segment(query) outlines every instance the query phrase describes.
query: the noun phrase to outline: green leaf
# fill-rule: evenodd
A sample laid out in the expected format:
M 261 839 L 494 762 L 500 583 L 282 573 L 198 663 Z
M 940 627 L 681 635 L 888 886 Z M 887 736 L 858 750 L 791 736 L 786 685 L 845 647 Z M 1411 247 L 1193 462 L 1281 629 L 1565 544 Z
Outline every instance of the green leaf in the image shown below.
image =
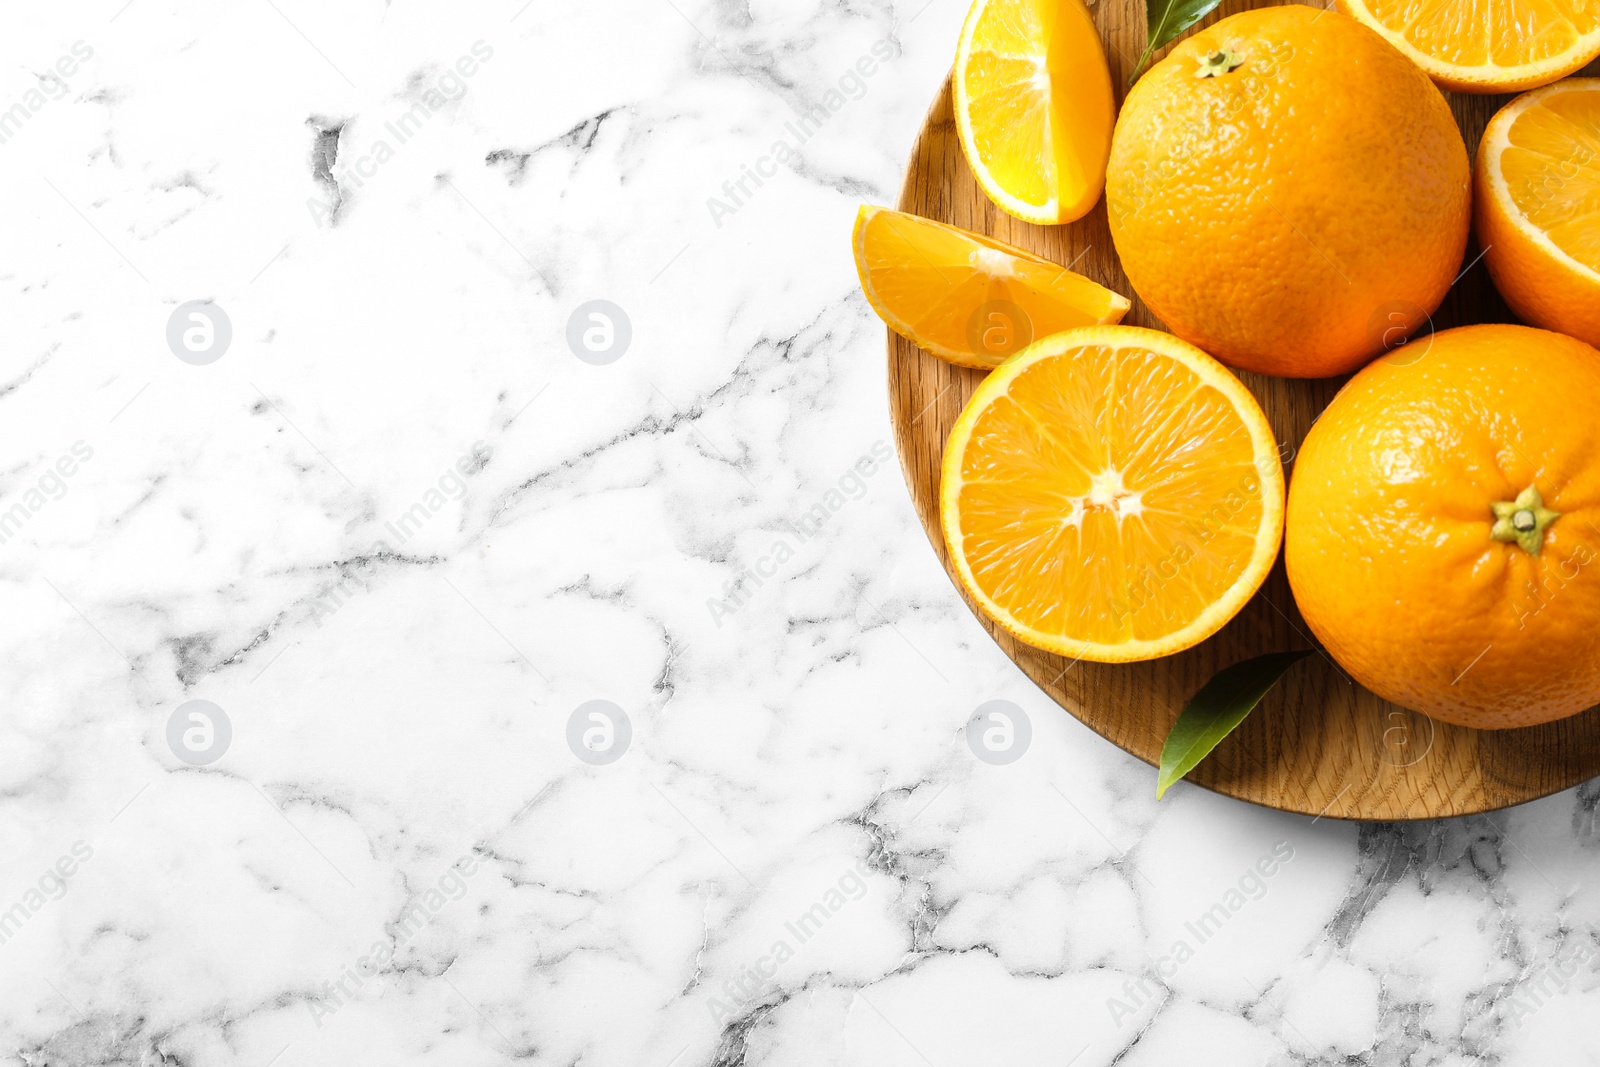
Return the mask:
M 1162 748 L 1156 793 L 1158 801 L 1169 788 L 1197 765 L 1229 734 L 1237 727 L 1294 663 L 1310 654 L 1313 650 L 1271 653 L 1233 664 L 1219 671 L 1190 700 L 1170 730 Z
M 1135 69 L 1128 79 L 1130 86 L 1137 80 L 1154 52 L 1172 41 L 1219 6 L 1220 0 L 1145 0 L 1147 12 L 1147 45 Z

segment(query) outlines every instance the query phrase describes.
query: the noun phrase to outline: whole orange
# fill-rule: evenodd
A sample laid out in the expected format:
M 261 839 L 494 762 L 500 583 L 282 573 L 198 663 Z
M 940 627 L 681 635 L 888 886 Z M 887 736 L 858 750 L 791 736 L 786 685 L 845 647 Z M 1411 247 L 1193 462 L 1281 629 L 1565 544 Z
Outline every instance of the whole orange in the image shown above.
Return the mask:
M 1422 71 L 1373 31 L 1336 12 L 1290 5 L 1238 13 L 1187 39 L 1143 77 L 1128 95 L 1114 130 L 1106 190 L 1112 237 L 1132 286 L 1170 330 L 1232 366 L 1282 377 L 1323 377 L 1351 371 L 1425 322 L 1442 299 L 1462 264 L 1470 218 L 1470 167 L 1460 132 L 1441 93 Z
M 1356 374 L 1315 422 L 1294 462 L 1286 519 L 1286 565 L 1295 600 L 1315 636 L 1354 679 L 1385 699 L 1449 722 L 1480 728 L 1523 727 L 1571 715 L 1600 702 L 1600 455 L 1593 421 L 1575 414 L 1600 407 L 1600 351 L 1571 337 L 1521 326 L 1484 324 L 1419 338 Z

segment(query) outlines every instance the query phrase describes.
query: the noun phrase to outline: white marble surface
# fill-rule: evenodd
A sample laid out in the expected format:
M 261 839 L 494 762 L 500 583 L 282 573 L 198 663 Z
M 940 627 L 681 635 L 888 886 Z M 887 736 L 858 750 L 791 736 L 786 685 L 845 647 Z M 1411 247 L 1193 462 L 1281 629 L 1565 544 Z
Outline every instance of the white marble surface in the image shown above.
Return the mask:
M 11 9 L 0 52 L 6 349 L 0 379 L 0 675 L 0 1056 L 30 1065 L 763 1065 L 1568 1064 L 1595 1060 L 1600 851 L 1592 787 L 1493 816 L 1439 824 L 1364 827 L 1278 815 L 1182 786 L 1156 805 L 1151 772 L 1055 709 L 994 647 L 943 578 L 887 452 L 881 327 L 858 294 L 846 237 L 858 202 L 890 202 L 916 127 L 950 60 L 963 0 L 527 3 L 99 0 Z M 962 728 L 975 707 L 1012 700 L 1033 724 L 1029 751 L 1008 767 L 975 760 Z M 624 308 L 633 340 L 614 363 L 580 362 L 564 341 L 569 315 L 593 298 Z M 231 344 L 207 366 L 180 361 L 166 343 L 168 318 L 193 300 L 213 300 L 231 322 Z M 573 710 L 594 699 L 625 708 L 633 735 L 614 763 L 582 763 L 565 741 Z M 213 701 L 232 727 L 225 752 L 169 744 L 169 720 L 189 700 Z M 803 142 L 785 125 L 833 88 L 838 108 Z M 732 203 L 723 187 L 757 166 L 771 174 Z

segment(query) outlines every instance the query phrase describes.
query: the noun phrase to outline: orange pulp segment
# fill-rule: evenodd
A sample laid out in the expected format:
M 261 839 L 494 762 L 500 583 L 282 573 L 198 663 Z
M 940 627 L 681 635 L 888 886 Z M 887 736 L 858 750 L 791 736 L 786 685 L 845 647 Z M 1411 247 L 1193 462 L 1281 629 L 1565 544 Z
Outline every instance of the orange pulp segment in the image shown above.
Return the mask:
M 958 365 L 991 369 L 1036 338 L 1078 326 L 1119 322 L 1130 306 L 1127 299 L 1047 259 L 984 236 L 913 215 L 865 205 L 859 211 L 853 235 L 854 254 L 863 291 L 874 310 L 893 330 L 936 356 Z
M 1014 216 L 1039 224 L 1056 224 L 1081 218 L 1094 206 L 1103 188 L 1115 114 L 1109 70 L 1100 36 L 1082 0 L 975 0 L 964 25 L 952 78 L 953 100 L 960 142 L 976 179 L 997 205 Z

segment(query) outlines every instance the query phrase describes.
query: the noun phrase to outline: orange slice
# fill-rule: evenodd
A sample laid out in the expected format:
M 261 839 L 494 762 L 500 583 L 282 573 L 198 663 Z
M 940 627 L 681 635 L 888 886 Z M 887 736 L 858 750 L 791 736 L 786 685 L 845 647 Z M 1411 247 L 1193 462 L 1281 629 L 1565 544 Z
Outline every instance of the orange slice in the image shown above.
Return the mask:
M 1119 322 L 1129 308 L 1129 300 L 1051 261 L 993 239 L 913 215 L 865 205 L 859 211 L 853 235 L 854 252 L 862 289 L 872 307 L 890 328 L 936 356 L 958 365 L 992 369 L 1036 338 L 1077 326 Z
M 1338 8 L 1378 32 L 1446 89 L 1476 93 L 1507 93 L 1549 84 L 1582 67 L 1600 54 L 1600 7 L 1590 0 L 1338 0 Z
M 1474 203 L 1479 241 L 1495 284 L 1510 307 L 1526 322 L 1578 338 L 1600 348 L 1600 78 L 1574 78 L 1519 96 L 1494 116 L 1482 137 L 1475 173 Z
M 996 205 L 1014 216 L 1039 224 L 1057 224 L 1081 218 L 1095 205 L 1103 188 L 1115 114 L 1109 71 L 1101 39 L 1082 0 L 975 0 L 963 28 L 952 78 L 954 108 L 960 142 L 976 179 Z
M 1009 633 L 1030 645 L 1066 656 L 1108 663 L 1148 659 L 1187 649 L 1223 627 L 1258 589 L 1275 560 L 1282 537 L 1285 487 L 1275 438 L 1259 406 L 1240 380 L 1202 351 L 1168 334 L 1127 326 L 1095 326 L 1048 336 L 1022 352 L 982 381 L 951 432 L 943 463 L 940 505 L 943 532 L 959 581 L 982 610 Z

